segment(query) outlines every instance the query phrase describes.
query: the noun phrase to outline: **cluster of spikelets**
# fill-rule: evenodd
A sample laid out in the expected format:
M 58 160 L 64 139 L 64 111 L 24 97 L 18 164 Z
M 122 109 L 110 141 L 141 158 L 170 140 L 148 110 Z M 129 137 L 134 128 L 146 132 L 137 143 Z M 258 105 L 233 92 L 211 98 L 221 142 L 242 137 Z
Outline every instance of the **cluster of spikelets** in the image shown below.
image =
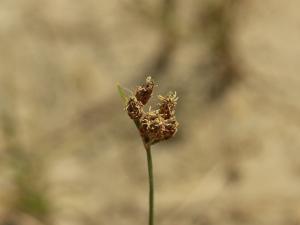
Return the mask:
M 152 110 L 149 107 L 149 111 L 145 112 L 144 107 L 152 96 L 154 86 L 154 82 L 151 77 L 147 77 L 145 84 L 137 87 L 135 91 L 133 96 L 131 96 L 127 102 L 126 106 L 126 110 L 130 118 L 134 121 L 138 128 L 143 139 L 144 143 L 153 144 L 163 140 L 166 140 L 174 136 L 177 131 L 178 125 L 175 115 L 175 107 L 177 103 L 178 97 L 176 97 L 176 93 L 171 93 L 167 96 L 163 96 L 159 95 L 158 97 L 160 101 L 158 105 L 158 109 Z

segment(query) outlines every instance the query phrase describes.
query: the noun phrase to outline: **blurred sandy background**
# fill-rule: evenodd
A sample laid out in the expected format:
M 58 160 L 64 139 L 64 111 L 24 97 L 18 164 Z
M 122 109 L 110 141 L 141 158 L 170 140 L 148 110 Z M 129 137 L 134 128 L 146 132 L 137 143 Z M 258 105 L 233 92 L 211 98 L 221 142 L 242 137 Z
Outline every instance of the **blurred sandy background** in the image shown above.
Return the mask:
M 133 88 L 149 74 L 160 84 L 156 92 L 165 93 L 169 90 L 176 90 L 180 98 L 177 111 L 180 128 L 176 138 L 153 147 L 153 155 L 155 168 L 156 202 L 156 220 L 158 225 L 300 225 L 300 219 L 300 50 L 300 1 L 250 0 L 86 0 L 82 1 L 60 0 L 0 0 L 0 225 L 35 225 L 39 224 L 60 225 L 133 225 L 147 224 L 147 199 L 148 189 L 145 152 L 134 125 L 123 110 L 116 88 L 117 81 L 127 88 Z

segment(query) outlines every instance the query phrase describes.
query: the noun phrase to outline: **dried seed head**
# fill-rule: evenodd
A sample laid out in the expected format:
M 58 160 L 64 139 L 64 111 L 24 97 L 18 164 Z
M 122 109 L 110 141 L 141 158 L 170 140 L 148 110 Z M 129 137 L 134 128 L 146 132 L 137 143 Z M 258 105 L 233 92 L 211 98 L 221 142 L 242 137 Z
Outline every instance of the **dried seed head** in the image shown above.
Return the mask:
M 159 104 L 159 112 L 164 119 L 169 119 L 175 115 L 175 107 L 177 103 L 178 97 L 176 96 L 176 92 L 172 93 L 169 94 L 169 95 L 165 97 L 160 95 L 159 98 L 160 102 L 161 101 Z
M 143 106 L 141 102 L 136 99 L 136 97 L 130 97 L 128 102 L 126 106 L 126 111 L 127 111 L 130 118 L 134 120 L 137 120 L 141 118 L 143 114 L 143 110 L 142 108 Z
M 151 77 L 147 77 L 145 84 L 138 86 L 135 92 L 134 96 L 130 97 L 126 105 L 126 110 L 130 118 L 134 120 L 136 125 L 139 130 L 144 143 L 150 144 L 154 144 L 163 140 L 166 140 L 174 136 L 178 129 L 178 123 L 175 116 L 175 108 L 177 103 L 178 97 L 176 96 L 176 92 L 170 94 L 166 96 L 159 96 L 160 103 L 158 104 L 159 108 L 156 110 L 151 110 L 151 105 L 148 112 L 144 112 L 143 107 L 149 100 L 151 98 L 154 86 L 154 83 Z
M 144 105 L 148 102 L 152 95 L 153 90 L 154 86 L 154 82 L 150 76 L 149 75 L 146 79 L 146 81 L 144 85 L 138 86 L 135 92 L 135 96 L 138 101 L 139 101 Z

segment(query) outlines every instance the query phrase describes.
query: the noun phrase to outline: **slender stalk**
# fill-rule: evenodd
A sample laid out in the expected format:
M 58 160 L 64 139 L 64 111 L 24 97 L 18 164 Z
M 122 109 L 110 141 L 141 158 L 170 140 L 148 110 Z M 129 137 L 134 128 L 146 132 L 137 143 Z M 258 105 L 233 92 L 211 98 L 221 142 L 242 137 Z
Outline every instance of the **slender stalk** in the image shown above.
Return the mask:
M 151 147 L 149 144 L 145 144 L 145 147 L 147 155 L 148 172 L 149 178 L 149 220 L 148 224 L 151 225 L 155 224 L 154 223 L 154 186 L 153 171 L 152 160 L 151 151 Z

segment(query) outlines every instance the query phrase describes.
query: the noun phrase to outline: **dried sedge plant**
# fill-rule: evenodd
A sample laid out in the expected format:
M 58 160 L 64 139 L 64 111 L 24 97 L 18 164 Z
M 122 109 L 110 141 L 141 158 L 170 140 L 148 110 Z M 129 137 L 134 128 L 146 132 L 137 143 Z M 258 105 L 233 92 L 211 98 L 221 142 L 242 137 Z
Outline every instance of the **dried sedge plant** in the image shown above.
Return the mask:
M 169 139 L 174 136 L 177 131 L 178 127 L 178 123 L 175 116 L 175 109 L 177 102 L 178 98 L 175 91 L 174 93 L 170 92 L 167 96 L 158 96 L 159 101 L 157 109 L 152 110 L 150 106 L 149 111 L 145 111 L 144 107 L 152 96 L 153 90 L 155 86 L 154 82 L 150 76 L 148 76 L 145 83 L 137 87 L 133 93 L 129 97 L 125 95 L 125 90 L 118 85 L 118 88 L 121 96 L 125 102 L 125 109 L 130 117 L 134 122 L 138 130 L 143 141 L 144 146 L 147 154 L 148 171 L 149 179 L 149 225 L 154 225 L 153 217 L 154 219 L 154 189 L 153 174 L 151 150 L 151 146 L 161 141 Z

